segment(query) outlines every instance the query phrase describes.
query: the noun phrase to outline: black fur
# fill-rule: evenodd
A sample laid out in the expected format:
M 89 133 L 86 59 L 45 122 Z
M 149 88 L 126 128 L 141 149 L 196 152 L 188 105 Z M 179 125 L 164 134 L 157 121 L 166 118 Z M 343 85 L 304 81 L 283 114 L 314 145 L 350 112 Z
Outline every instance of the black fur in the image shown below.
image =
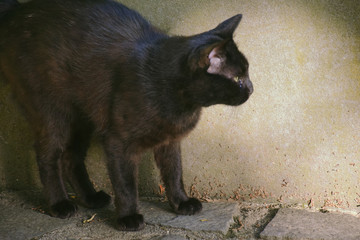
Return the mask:
M 137 168 L 141 155 L 146 149 L 153 148 L 156 162 L 161 172 L 170 204 L 176 213 L 190 215 L 199 212 L 202 208 L 199 200 L 187 197 L 182 178 L 180 142 L 197 124 L 202 108 L 215 104 L 240 105 L 248 99 L 253 90 L 248 74 L 248 61 L 238 50 L 233 40 L 233 33 L 242 18 L 239 14 L 227 20 L 211 31 L 188 37 L 170 37 L 155 28 L 136 12 L 118 3 L 108 0 L 36 0 L 20 5 L 14 0 L 0 1 L 0 68 L 11 84 L 15 95 L 22 107 L 35 133 L 35 146 L 40 175 L 50 206 L 50 213 L 54 216 L 64 218 L 72 216 L 77 210 L 76 204 L 69 200 L 63 183 L 67 180 L 80 196 L 80 202 L 90 208 L 102 207 L 109 203 L 110 197 L 102 191 L 96 192 L 89 179 L 84 163 L 92 132 L 100 136 L 107 156 L 109 173 L 115 194 L 115 204 L 118 217 L 117 225 L 120 230 L 138 230 L 144 227 L 143 217 L 138 213 Z

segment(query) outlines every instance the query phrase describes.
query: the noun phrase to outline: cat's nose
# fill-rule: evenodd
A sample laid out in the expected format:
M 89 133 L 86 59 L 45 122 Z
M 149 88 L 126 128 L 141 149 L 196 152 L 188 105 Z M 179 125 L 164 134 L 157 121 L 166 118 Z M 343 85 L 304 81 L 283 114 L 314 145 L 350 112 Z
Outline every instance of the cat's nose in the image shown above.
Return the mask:
M 248 90 L 250 96 L 253 92 L 255 90 L 253 89 L 253 85 L 249 78 L 247 78 L 244 82 L 244 84 Z

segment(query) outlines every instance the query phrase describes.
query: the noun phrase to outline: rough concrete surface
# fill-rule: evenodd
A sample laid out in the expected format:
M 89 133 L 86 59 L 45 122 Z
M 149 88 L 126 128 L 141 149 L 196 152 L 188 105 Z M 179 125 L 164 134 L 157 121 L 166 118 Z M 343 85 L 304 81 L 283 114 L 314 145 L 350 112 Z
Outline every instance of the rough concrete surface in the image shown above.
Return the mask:
M 309 239 L 344 240 L 356 240 L 360 239 L 360 219 L 351 215 L 336 213 L 330 213 L 312 212 L 296 209 L 280 209 L 272 221 L 266 226 L 265 230 L 261 233 L 261 237 L 268 240 L 285 239 L 292 239 L 296 240 Z
M 40 192 L 20 192 L 0 192 L 0 240 L 56 240 L 60 239 L 83 240 L 143 239 L 148 240 L 222 239 L 266 239 L 274 240 L 281 239 L 294 240 L 313 239 L 336 240 L 351 240 L 360 239 L 360 219 L 349 214 L 313 212 L 303 209 L 295 209 L 288 206 L 276 204 L 271 205 L 251 203 L 220 202 L 204 203 L 204 209 L 200 214 L 193 216 L 178 216 L 171 211 L 167 203 L 157 199 L 147 200 L 143 199 L 140 204 L 140 211 L 144 214 L 146 225 L 144 230 L 137 232 L 121 232 L 116 230 L 113 225 L 115 217 L 113 204 L 103 209 L 91 210 L 80 208 L 76 216 L 69 219 L 59 219 L 51 217 L 42 212 L 46 209 Z
M 80 207 L 76 216 L 69 219 L 59 219 L 48 216 L 42 211 L 46 210 L 45 203 L 39 192 L 0 192 L 0 240 L 18 240 L 31 239 L 35 240 L 72 239 L 102 239 L 106 240 L 119 239 L 211 239 L 253 239 L 258 238 L 261 231 L 270 220 L 270 213 L 273 208 L 266 205 L 239 204 L 234 202 L 220 202 L 204 203 L 203 211 L 199 214 L 194 216 L 178 216 L 172 212 L 167 202 L 143 199 L 140 203 L 140 210 L 144 217 L 146 222 L 146 226 L 144 230 L 137 232 L 121 232 L 116 230 L 113 224 L 115 219 L 114 208 L 113 204 L 104 209 L 90 210 Z

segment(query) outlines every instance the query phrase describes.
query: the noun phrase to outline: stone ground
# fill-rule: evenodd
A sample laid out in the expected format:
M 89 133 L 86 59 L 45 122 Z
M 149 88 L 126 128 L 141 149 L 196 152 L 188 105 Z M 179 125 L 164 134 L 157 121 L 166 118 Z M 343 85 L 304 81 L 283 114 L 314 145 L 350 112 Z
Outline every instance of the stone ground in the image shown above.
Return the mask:
M 240 203 L 232 202 L 212 202 L 204 203 L 203 211 L 199 214 L 194 216 L 178 216 L 171 211 L 167 203 L 154 199 L 142 199 L 140 204 L 141 212 L 145 216 L 146 226 L 144 230 L 137 232 L 120 232 L 114 229 L 113 222 L 115 218 L 113 205 L 99 210 L 91 210 L 80 208 L 76 216 L 66 220 L 53 218 L 43 213 L 44 202 L 39 192 L 13 192 L 5 191 L 0 193 L 0 240 L 6 240 L 29 239 L 33 240 L 74 239 L 88 240 L 93 239 L 102 239 L 106 240 L 119 239 L 140 239 L 163 240 L 172 239 L 176 240 L 193 239 L 351 239 L 360 239 L 360 219 L 349 214 L 312 211 L 275 204 Z

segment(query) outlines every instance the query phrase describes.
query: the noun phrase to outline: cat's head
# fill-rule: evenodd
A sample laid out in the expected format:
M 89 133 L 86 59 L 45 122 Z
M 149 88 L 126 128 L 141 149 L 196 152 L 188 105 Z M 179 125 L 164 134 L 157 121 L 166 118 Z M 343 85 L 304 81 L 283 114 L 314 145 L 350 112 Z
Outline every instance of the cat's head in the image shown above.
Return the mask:
M 238 49 L 233 39 L 234 32 L 243 16 L 239 14 L 219 24 L 216 28 L 204 33 L 190 37 L 189 41 L 192 48 L 192 52 L 188 59 L 188 64 L 189 68 L 192 73 L 192 85 L 197 95 L 196 100 L 200 102 L 202 106 L 208 106 L 216 104 L 239 105 L 245 102 L 253 92 L 253 86 L 249 76 L 249 64 L 246 58 Z

